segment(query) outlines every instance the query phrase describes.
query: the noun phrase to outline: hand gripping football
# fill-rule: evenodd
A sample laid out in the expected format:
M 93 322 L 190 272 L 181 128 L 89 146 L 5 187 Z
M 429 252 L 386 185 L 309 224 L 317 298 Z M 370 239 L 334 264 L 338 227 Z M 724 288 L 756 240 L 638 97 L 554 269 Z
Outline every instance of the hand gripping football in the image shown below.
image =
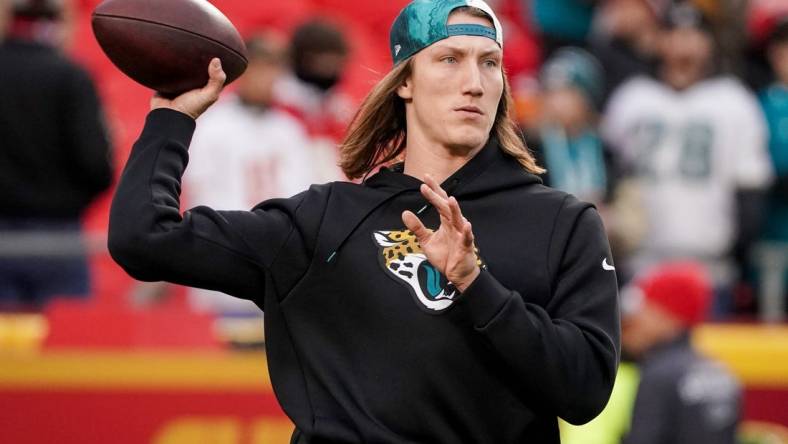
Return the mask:
M 245 71 L 248 62 L 244 43 L 234 26 L 221 12 L 206 0 L 106 0 L 97 6 L 92 15 L 92 27 L 98 42 L 111 61 L 123 72 L 138 83 L 171 97 L 192 89 L 203 87 L 208 81 L 208 66 L 211 58 L 218 57 L 227 76 L 226 85 L 236 79 Z

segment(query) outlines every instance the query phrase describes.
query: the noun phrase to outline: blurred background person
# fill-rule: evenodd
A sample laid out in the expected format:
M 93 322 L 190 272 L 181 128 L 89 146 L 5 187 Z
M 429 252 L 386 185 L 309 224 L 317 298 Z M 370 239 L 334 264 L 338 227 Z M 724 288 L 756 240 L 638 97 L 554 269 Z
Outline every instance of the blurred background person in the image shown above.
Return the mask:
M 741 410 L 741 386 L 723 365 L 700 354 L 690 343 L 690 333 L 704 318 L 713 294 L 711 282 L 701 264 L 687 261 L 662 263 L 642 274 L 622 295 L 622 352 L 638 362 L 640 377 L 628 432 L 623 440 L 623 444 L 695 444 L 699 443 L 730 444 L 737 442 L 735 438 Z
M 573 194 L 579 198 L 600 205 L 605 201 L 609 185 L 608 170 L 608 157 L 597 129 L 599 109 L 604 87 L 604 72 L 598 61 L 585 50 L 575 47 L 566 47 L 558 50 L 544 63 L 540 75 L 540 83 L 542 87 L 541 107 L 542 111 L 534 136 L 528 139 L 529 147 L 537 153 L 540 163 L 548 172 L 542 177 L 547 185 Z
M 578 426 L 572 425 L 562 420 L 559 421 L 561 444 L 621 444 L 622 440 L 629 430 L 632 420 L 632 412 L 639 382 L 639 371 L 636 364 L 622 355 L 622 360 L 619 365 L 610 399 L 604 410 L 595 418 L 588 423 Z
M 755 90 L 760 91 L 766 88 L 774 82 L 774 73 L 766 49 L 772 39 L 773 33 L 784 21 L 788 13 L 788 3 L 784 0 L 749 0 L 746 15 L 741 21 L 746 31 L 744 42 L 745 50 L 742 55 L 744 63 L 743 76 L 748 85 Z
M 619 180 L 620 168 L 615 157 L 600 135 L 599 118 L 604 97 L 605 81 L 605 71 L 597 59 L 586 50 L 576 47 L 566 47 L 556 50 L 543 66 L 539 76 L 541 91 L 539 116 L 533 120 L 534 125 L 526 125 L 526 138 L 529 148 L 534 151 L 541 166 L 548 170 L 542 177 L 546 185 L 563 190 L 596 205 L 604 221 L 617 268 L 617 278 L 625 282 L 630 272 L 627 268 L 627 258 L 637 241 L 630 238 L 642 236 L 642 215 L 632 203 L 628 184 Z
M 672 258 L 694 258 L 708 266 L 716 287 L 715 313 L 720 316 L 731 315 L 733 308 L 732 292 L 749 253 L 749 246 L 759 233 L 764 191 L 771 181 L 772 171 L 766 148 L 766 125 L 756 98 L 735 78 L 717 74 L 714 64 L 715 45 L 706 20 L 699 11 L 688 3 L 679 3 L 666 16 L 666 29 L 660 42 L 660 63 L 656 79 L 639 75 L 622 85 L 612 96 L 603 121 L 603 135 L 638 185 L 646 218 L 645 235 L 633 263 L 635 270 Z
M 606 0 L 598 7 L 594 19 L 594 26 L 589 37 L 589 50 L 605 68 L 605 77 L 603 103 L 606 103 L 613 90 L 635 75 L 652 75 L 656 66 L 661 18 L 668 0 Z
M 6 28 L 8 24 L 10 12 L 9 5 L 9 0 L 0 0 L 0 42 L 5 39 Z
M 256 33 L 246 41 L 249 62 L 246 72 L 238 79 L 233 91 L 225 95 L 201 117 L 189 150 L 189 168 L 183 179 L 187 190 L 184 198 L 189 207 L 204 205 L 224 210 L 247 210 L 267 199 L 291 196 L 308 188 L 311 184 L 320 182 L 326 166 L 319 165 L 320 159 L 314 158 L 308 135 L 302 123 L 274 103 L 274 86 L 287 71 L 288 59 L 287 43 L 284 36 L 269 31 Z M 191 307 L 198 311 L 206 311 L 222 314 L 259 314 L 260 310 L 251 302 L 204 289 L 188 289 L 187 294 Z M 151 304 L 174 289 L 166 284 L 142 284 L 134 289 L 133 297 L 138 305 Z
M 773 74 L 773 83 L 761 91 L 760 100 L 769 128 L 769 152 L 776 174 L 776 179 L 770 190 L 763 234 L 763 240 L 770 243 L 788 243 L 788 4 L 783 15 L 775 21 L 774 25 L 767 38 L 766 49 L 767 58 Z M 788 275 L 783 275 L 783 294 L 778 296 L 785 300 L 788 287 Z
M 353 101 L 335 88 L 341 81 L 346 68 L 349 55 L 349 46 L 341 29 L 333 23 L 321 18 L 314 18 L 299 25 L 293 32 L 289 47 L 290 69 L 287 74 L 277 79 L 274 89 L 274 100 L 302 123 L 307 130 L 311 141 L 313 161 L 323 168 L 320 183 L 344 178 L 337 166 L 338 160 L 337 144 L 353 116 L 354 110 Z
M 200 126 L 196 131 L 190 151 L 189 171 L 185 176 L 188 189 L 186 197 L 191 205 L 206 205 L 223 209 L 249 209 L 266 199 L 292 196 L 316 182 L 316 161 L 310 157 L 309 144 L 305 129 L 301 123 L 274 103 L 274 84 L 287 72 L 287 50 L 284 38 L 274 33 L 259 33 L 246 41 L 250 64 L 233 91 L 225 96 L 200 119 Z
M 0 304 L 13 308 L 29 306 L 39 308 L 52 296 L 63 295 L 87 296 L 90 292 L 89 274 L 85 249 L 81 236 L 80 217 L 93 200 L 110 186 L 113 175 L 108 137 L 101 105 L 90 75 L 60 52 L 59 46 L 66 40 L 65 4 L 58 0 L 12 0 L 12 15 L 5 38 L 0 46 L 0 179 Z
M 71 43 L 74 29 L 74 21 L 73 0 L 4 0 L 11 5 L 12 18 L 8 24 L 8 33 L 15 38 L 42 43 L 63 50 L 67 49 Z
M 595 0 L 520 0 L 526 3 L 526 8 L 530 13 L 532 23 L 539 33 L 544 59 L 549 58 L 554 51 L 564 46 L 585 46 L 591 27 L 595 9 L 601 1 Z
M 282 36 L 269 32 L 258 34 L 246 41 L 249 58 L 248 68 L 238 81 L 237 87 L 201 117 L 190 148 L 189 172 L 183 176 L 187 191 L 186 198 L 190 206 L 204 205 L 227 210 L 247 210 L 267 199 L 289 197 L 324 179 L 323 172 L 333 165 L 320 165 L 322 158 L 313 154 L 306 131 L 302 123 L 274 104 L 274 86 L 287 71 L 287 42 Z M 260 312 L 253 303 L 203 289 L 190 289 L 188 294 L 191 305 L 198 310 L 209 310 L 217 312 Z

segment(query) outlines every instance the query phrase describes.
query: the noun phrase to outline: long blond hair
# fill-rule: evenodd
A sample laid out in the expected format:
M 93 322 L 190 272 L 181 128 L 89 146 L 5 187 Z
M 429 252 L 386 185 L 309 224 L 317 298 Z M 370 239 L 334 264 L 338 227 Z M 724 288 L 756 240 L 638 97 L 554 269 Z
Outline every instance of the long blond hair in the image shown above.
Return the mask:
M 413 61 L 412 57 L 393 68 L 382 80 L 378 82 L 367 96 L 358 110 L 340 147 L 340 166 L 348 178 L 355 179 L 362 177 L 379 166 L 387 164 L 399 157 L 405 148 L 407 131 L 404 100 L 397 94 L 397 90 L 412 73 Z M 516 124 L 512 118 L 513 112 L 513 100 L 508 79 L 503 72 L 504 88 L 490 135 L 496 137 L 502 150 L 518 161 L 527 172 L 540 174 L 545 171 L 536 164 L 534 157 L 526 147 Z

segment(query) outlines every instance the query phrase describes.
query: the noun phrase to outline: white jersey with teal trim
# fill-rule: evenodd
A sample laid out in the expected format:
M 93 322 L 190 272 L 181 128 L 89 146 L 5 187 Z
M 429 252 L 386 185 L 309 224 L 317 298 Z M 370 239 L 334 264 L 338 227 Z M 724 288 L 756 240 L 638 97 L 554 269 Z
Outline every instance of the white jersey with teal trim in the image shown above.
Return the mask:
M 736 215 L 735 190 L 741 188 L 761 188 L 768 184 L 772 176 L 766 145 L 766 126 L 756 99 L 736 79 L 721 77 L 703 81 L 684 91 L 676 91 L 653 79 L 637 77 L 622 85 L 611 98 L 602 126 L 603 135 L 620 159 L 635 172 L 641 187 L 644 209 L 649 224 L 643 244 L 645 251 L 658 256 L 720 257 L 729 251 L 734 240 Z

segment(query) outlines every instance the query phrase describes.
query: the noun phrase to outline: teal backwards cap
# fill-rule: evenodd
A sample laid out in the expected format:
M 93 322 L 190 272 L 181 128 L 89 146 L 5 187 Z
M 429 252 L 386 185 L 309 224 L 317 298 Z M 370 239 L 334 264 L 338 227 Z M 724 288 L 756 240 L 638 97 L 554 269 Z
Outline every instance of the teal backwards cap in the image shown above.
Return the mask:
M 401 11 L 392 26 L 390 33 L 390 49 L 394 65 L 397 64 L 436 42 L 457 35 L 470 35 L 487 37 L 495 41 L 503 48 L 503 37 L 500 23 L 489 5 L 484 0 L 414 0 Z M 447 25 L 448 17 L 452 11 L 461 7 L 474 7 L 483 11 L 493 20 L 494 28 L 476 24 L 463 24 Z

